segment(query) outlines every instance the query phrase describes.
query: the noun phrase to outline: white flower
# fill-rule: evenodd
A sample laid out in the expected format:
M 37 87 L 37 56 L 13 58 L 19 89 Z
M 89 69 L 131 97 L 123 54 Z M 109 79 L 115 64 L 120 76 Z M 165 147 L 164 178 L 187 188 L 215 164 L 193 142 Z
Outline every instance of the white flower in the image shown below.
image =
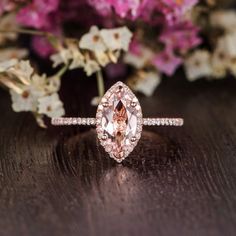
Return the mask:
M 216 47 L 216 50 L 220 51 L 224 51 L 225 54 L 232 57 L 236 56 L 236 32 L 233 32 L 226 34 L 222 37 L 218 39 Z
M 124 62 L 133 66 L 138 69 L 145 67 L 145 65 L 149 62 L 150 62 L 153 57 L 153 52 L 149 49 L 145 47 L 141 47 L 140 49 L 140 53 L 139 54 L 135 54 L 130 52 L 126 53 L 125 57 L 124 58 Z
M 213 77 L 217 78 L 221 78 L 225 77 L 227 73 L 227 69 L 229 64 L 230 59 L 229 55 L 226 54 L 225 51 L 218 48 L 213 52 L 211 61 L 212 69 L 212 73 Z
M 212 72 L 210 57 L 210 55 L 208 51 L 204 50 L 197 50 L 185 60 L 184 64 L 185 66 L 185 70 L 187 78 L 189 81 L 193 81 L 197 79 L 202 77 L 211 76 Z
M 62 48 L 59 52 L 50 56 L 51 61 L 53 62 L 53 66 L 54 68 L 61 64 L 63 64 L 63 63 L 67 65 L 69 62 L 71 58 L 71 53 L 69 49 Z
M 128 51 L 129 46 L 132 36 L 132 34 L 130 30 L 126 27 L 119 27 L 121 28 L 111 29 L 102 29 L 100 32 L 101 35 L 103 40 L 108 48 L 109 49 L 112 51 L 115 50 L 119 50 L 123 49 L 124 51 Z
M 45 90 L 48 93 L 54 93 L 59 91 L 61 85 L 61 81 L 60 76 L 59 78 L 56 74 L 56 76 L 47 77 L 46 81 Z
M 90 60 L 87 60 L 84 67 L 84 71 L 86 72 L 87 76 L 90 76 L 94 73 L 100 70 L 101 70 L 101 69 L 98 63 L 94 60 L 88 59 Z
M 80 68 L 84 66 L 84 57 L 81 52 L 77 49 L 75 47 L 75 49 L 71 51 L 72 59 L 72 61 L 69 67 L 70 70 L 71 68 L 71 70 L 76 68 Z
M 61 82 L 60 78 L 56 75 L 51 77 L 48 77 L 44 74 L 40 76 L 41 75 L 35 74 L 32 76 L 32 80 L 31 84 L 34 88 L 35 92 L 36 90 L 39 97 L 41 97 L 46 95 L 47 94 L 51 94 L 56 92 L 59 90 Z
M 92 26 L 90 29 L 89 33 L 83 35 L 79 43 L 79 47 L 82 49 L 87 49 L 93 51 L 100 51 L 104 52 L 107 49 L 104 43 L 102 38 L 101 37 L 99 29 L 95 26 Z
M 83 67 L 84 65 L 84 57 L 80 51 L 79 50 L 77 41 L 73 40 L 67 40 L 66 42 L 67 48 L 63 48 L 62 46 L 58 53 L 51 55 L 50 59 L 53 61 L 53 67 L 57 67 L 59 65 L 65 63 L 63 64 L 69 65 L 69 69 L 73 69 Z
M 65 113 L 63 106 L 63 103 L 61 102 L 57 93 L 55 93 L 49 96 L 42 97 L 38 99 L 39 104 L 38 105 L 38 113 L 40 114 L 44 114 L 51 118 L 56 117 L 60 117 L 64 115 Z
M 95 55 L 96 59 L 100 65 L 104 67 L 111 62 L 110 61 L 110 60 L 107 54 L 103 52 L 97 52 L 99 51 L 95 52 Z
M 0 29 L 4 31 L 13 31 L 10 33 L 0 33 L 0 45 L 4 44 L 8 39 L 11 40 L 15 40 L 17 37 L 17 33 L 13 32 L 14 31 L 17 29 L 17 24 L 14 22 L 16 22 L 15 15 L 13 14 L 6 14 L 5 16 L 1 16 L 0 25 Z
M 16 59 L 11 59 L 6 61 L 0 62 L 0 73 L 5 72 L 14 66 L 18 63 L 18 60 Z
M 31 111 L 35 112 L 37 109 L 37 103 L 38 96 L 35 96 L 30 87 L 26 87 L 22 90 L 24 91 L 20 94 L 19 94 L 12 90 L 10 90 L 10 92 L 12 100 L 12 107 L 15 112 L 27 111 Z
M 8 73 L 12 74 L 13 75 L 20 80 L 25 84 L 29 84 L 34 70 L 31 66 L 29 61 L 27 60 L 28 61 L 21 60 L 21 61 L 12 67 L 8 69 Z
M 131 88 L 135 91 L 141 92 L 142 93 L 147 96 L 152 96 L 157 86 L 160 84 L 161 80 L 159 73 L 156 71 L 150 71 L 148 72 L 140 71 L 137 75 L 130 79 L 128 82 Z
M 216 10 L 218 11 L 213 11 L 210 16 L 210 21 L 211 25 L 216 27 L 220 27 L 229 31 L 234 31 L 236 27 L 236 12 L 233 10 Z
M 43 120 L 44 116 L 44 115 L 36 113 L 34 113 L 34 114 L 36 121 L 41 128 L 47 128 L 47 127 L 44 122 L 44 118 Z
M 7 60 L 14 59 L 21 59 L 27 56 L 28 54 L 28 50 L 26 49 L 21 49 L 10 47 L 11 48 L 1 49 L 0 52 L 0 62 L 3 62 Z
M 232 58 L 230 61 L 228 68 L 229 66 L 229 70 L 232 74 L 233 75 L 236 77 L 236 58 Z

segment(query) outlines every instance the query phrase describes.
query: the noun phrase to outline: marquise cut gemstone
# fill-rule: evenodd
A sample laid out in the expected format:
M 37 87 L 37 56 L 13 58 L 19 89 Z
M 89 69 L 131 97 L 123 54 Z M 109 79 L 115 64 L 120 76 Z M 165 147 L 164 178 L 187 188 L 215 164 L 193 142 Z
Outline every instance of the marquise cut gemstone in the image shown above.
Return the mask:
M 98 136 L 102 144 L 107 152 L 109 152 L 110 156 L 118 161 L 122 161 L 132 151 L 134 147 L 137 143 L 140 137 L 142 126 L 142 114 L 140 105 L 137 98 L 131 91 L 128 87 L 121 82 L 119 82 L 113 86 L 107 92 L 102 99 L 97 111 L 97 128 Z

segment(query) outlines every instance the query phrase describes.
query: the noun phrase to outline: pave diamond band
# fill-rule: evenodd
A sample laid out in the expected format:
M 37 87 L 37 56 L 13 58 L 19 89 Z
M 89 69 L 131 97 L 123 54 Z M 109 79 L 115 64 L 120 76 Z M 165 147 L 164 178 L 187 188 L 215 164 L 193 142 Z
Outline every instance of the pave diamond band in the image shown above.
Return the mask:
M 73 117 L 63 117 L 58 118 L 53 118 L 51 122 L 53 126 L 54 125 L 57 126 L 78 125 L 82 125 L 89 126 L 87 125 L 95 126 L 97 123 L 97 119 L 95 118 L 85 118 L 77 117 L 79 118 Z M 143 118 L 142 120 L 142 124 L 146 126 L 182 126 L 184 122 L 182 118 Z

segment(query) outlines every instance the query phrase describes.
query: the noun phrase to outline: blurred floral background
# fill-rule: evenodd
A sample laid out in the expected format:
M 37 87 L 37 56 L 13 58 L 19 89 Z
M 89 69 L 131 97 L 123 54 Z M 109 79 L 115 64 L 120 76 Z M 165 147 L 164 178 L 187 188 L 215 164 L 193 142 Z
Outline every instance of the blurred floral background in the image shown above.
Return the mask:
M 186 79 L 191 82 L 200 79 L 214 80 L 219 79 L 226 79 L 228 74 L 236 77 L 236 12 L 232 7 L 234 1 L 207 0 L 203 1 L 193 0 L 44 0 L 0 0 L 0 85 L 9 91 L 12 101 L 12 107 L 15 112 L 27 111 L 32 113 L 41 127 L 46 127 L 44 121 L 45 116 L 50 117 L 66 116 L 63 103 L 58 94 L 61 86 L 61 80 L 69 70 L 82 70 L 86 77 L 95 76 L 99 95 L 91 100 L 91 105 L 97 105 L 104 93 L 104 87 L 103 76 L 114 79 L 127 78 L 126 83 L 134 90 L 142 93 L 147 96 L 151 96 L 163 78 L 173 79 L 178 68 L 182 67 L 185 72 Z M 33 59 L 32 54 L 45 61 L 52 69 L 53 73 L 48 76 L 45 71 L 39 71 L 39 60 Z M 22 46 L 22 37 L 28 37 L 27 45 Z

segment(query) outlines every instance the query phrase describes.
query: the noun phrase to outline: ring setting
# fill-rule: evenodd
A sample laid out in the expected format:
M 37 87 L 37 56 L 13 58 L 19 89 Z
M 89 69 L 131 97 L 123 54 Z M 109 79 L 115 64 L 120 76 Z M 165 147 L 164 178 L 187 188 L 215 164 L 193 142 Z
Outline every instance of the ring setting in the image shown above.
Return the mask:
M 159 126 L 182 126 L 184 122 L 182 118 L 143 118 L 142 110 L 139 101 L 132 91 L 123 82 L 117 82 L 106 92 L 97 108 L 96 118 L 67 117 L 59 118 L 53 118 L 51 122 L 54 125 L 89 125 L 96 126 L 98 140 L 110 157 L 120 163 L 132 152 L 141 137 L 143 125 L 152 126 L 154 125 Z

